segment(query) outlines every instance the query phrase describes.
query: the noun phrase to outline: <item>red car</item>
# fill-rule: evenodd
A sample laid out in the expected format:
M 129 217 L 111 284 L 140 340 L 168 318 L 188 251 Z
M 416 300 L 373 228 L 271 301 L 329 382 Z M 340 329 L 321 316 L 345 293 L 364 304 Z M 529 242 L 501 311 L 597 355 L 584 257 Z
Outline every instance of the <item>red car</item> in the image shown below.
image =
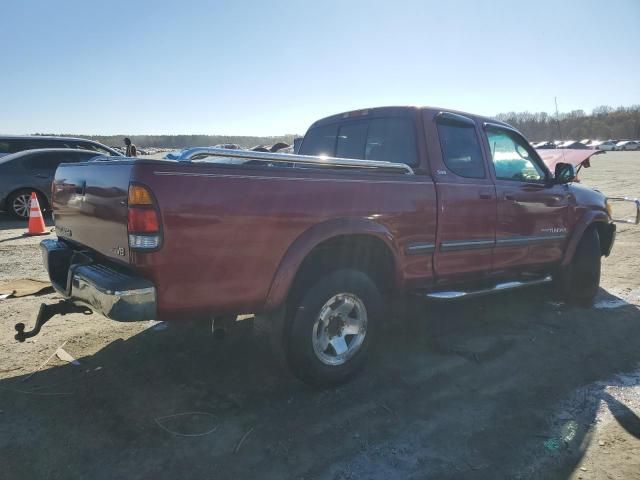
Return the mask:
M 253 313 L 272 320 L 274 344 L 281 346 L 292 370 L 302 379 L 318 385 L 343 381 L 361 367 L 385 317 L 384 303 L 393 295 L 408 293 L 439 300 L 456 299 L 555 280 L 559 293 L 570 302 L 590 304 L 599 287 L 601 257 L 610 253 L 616 233 L 604 194 L 574 183 L 575 169 L 571 164 L 557 163 L 553 174 L 523 136 L 507 124 L 469 114 L 433 108 L 389 107 L 342 113 L 318 121 L 309 128 L 296 155 L 192 148 L 173 161 L 137 159 L 111 160 L 59 166 L 53 184 L 53 206 L 58 239 L 42 241 L 44 260 L 55 288 L 68 299 L 67 305 L 87 304 L 111 319 L 125 321 L 206 318 Z M 66 313 L 64 307 L 40 318 L 35 330 L 53 313 Z M 22 339 L 34 333 L 21 331 Z

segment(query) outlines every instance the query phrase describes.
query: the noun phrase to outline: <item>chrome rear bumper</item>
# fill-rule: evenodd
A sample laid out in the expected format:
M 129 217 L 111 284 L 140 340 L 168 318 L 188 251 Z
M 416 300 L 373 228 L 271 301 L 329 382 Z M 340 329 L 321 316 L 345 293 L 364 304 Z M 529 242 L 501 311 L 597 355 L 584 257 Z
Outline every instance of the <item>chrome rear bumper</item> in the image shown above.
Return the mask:
M 68 244 L 57 240 L 49 239 L 41 242 L 43 260 L 54 288 L 67 299 L 85 304 L 108 318 L 119 321 L 138 321 L 154 319 L 156 315 L 157 298 L 155 286 L 150 281 L 109 265 L 97 263 L 85 252 L 74 251 Z

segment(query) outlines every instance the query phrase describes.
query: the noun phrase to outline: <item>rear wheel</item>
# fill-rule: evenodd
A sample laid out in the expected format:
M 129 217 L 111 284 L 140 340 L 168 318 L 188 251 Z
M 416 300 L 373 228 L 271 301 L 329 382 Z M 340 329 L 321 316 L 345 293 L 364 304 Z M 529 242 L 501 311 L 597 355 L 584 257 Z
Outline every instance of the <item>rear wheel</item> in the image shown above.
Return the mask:
M 9 213 L 16 218 L 21 219 L 27 219 L 29 216 L 29 203 L 31 194 L 31 190 L 20 190 L 13 193 L 8 197 L 6 205 Z M 42 201 L 41 197 L 38 195 L 39 204 Z
M 322 277 L 302 294 L 300 299 L 289 304 L 285 334 L 288 363 L 294 374 L 305 382 L 318 386 L 334 385 L 345 381 L 361 369 L 378 326 L 382 310 L 382 297 L 376 285 L 365 273 L 357 270 L 345 269 L 332 272 Z
M 601 251 L 598 233 L 595 227 L 591 227 L 586 230 L 577 247 L 573 257 L 569 265 L 556 275 L 555 282 L 563 300 L 573 304 L 588 307 L 592 305 L 599 288 L 601 269 Z

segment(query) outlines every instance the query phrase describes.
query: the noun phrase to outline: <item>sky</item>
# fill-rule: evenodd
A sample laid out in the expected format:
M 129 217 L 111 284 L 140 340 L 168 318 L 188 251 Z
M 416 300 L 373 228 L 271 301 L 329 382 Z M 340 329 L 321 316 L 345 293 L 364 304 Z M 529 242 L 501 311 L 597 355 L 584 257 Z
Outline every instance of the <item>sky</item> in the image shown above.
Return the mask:
M 429 0 L 325 0 L 215 1 L 113 0 L 97 2 L 82 0 L 0 0 L 0 49 L 3 66 L 0 76 L 0 133 L 147 134 L 204 134 L 259 135 L 302 134 L 314 120 L 346 110 L 387 105 L 430 105 L 488 115 L 512 111 L 554 111 L 554 96 L 560 111 L 589 110 L 599 105 L 626 106 L 640 103 L 640 0 L 433 1 Z

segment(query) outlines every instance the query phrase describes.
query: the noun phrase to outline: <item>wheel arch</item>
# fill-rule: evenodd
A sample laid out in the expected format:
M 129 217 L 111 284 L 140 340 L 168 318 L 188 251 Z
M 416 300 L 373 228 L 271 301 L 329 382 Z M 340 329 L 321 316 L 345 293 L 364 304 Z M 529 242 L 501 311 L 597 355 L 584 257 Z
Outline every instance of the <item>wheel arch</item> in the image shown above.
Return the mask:
M 608 215 L 602 211 L 587 211 L 576 224 L 567 244 L 561 264 L 562 267 L 566 267 L 571 261 L 575 253 L 578 243 L 588 228 L 592 227 L 597 229 L 601 240 L 601 250 L 603 255 L 607 254 L 613 241 L 613 236 L 610 230 L 611 229 Z
M 324 251 L 334 248 L 349 252 L 361 247 L 364 259 L 370 257 L 369 252 L 382 255 L 375 261 L 381 261 L 392 274 L 389 284 L 390 289 L 396 289 L 401 283 L 401 275 L 398 259 L 398 250 L 394 242 L 393 236 L 385 226 L 368 219 L 335 219 L 313 226 L 300 235 L 291 245 L 283 257 L 275 273 L 264 307 L 265 311 L 273 310 L 283 304 L 299 277 L 301 272 Z

